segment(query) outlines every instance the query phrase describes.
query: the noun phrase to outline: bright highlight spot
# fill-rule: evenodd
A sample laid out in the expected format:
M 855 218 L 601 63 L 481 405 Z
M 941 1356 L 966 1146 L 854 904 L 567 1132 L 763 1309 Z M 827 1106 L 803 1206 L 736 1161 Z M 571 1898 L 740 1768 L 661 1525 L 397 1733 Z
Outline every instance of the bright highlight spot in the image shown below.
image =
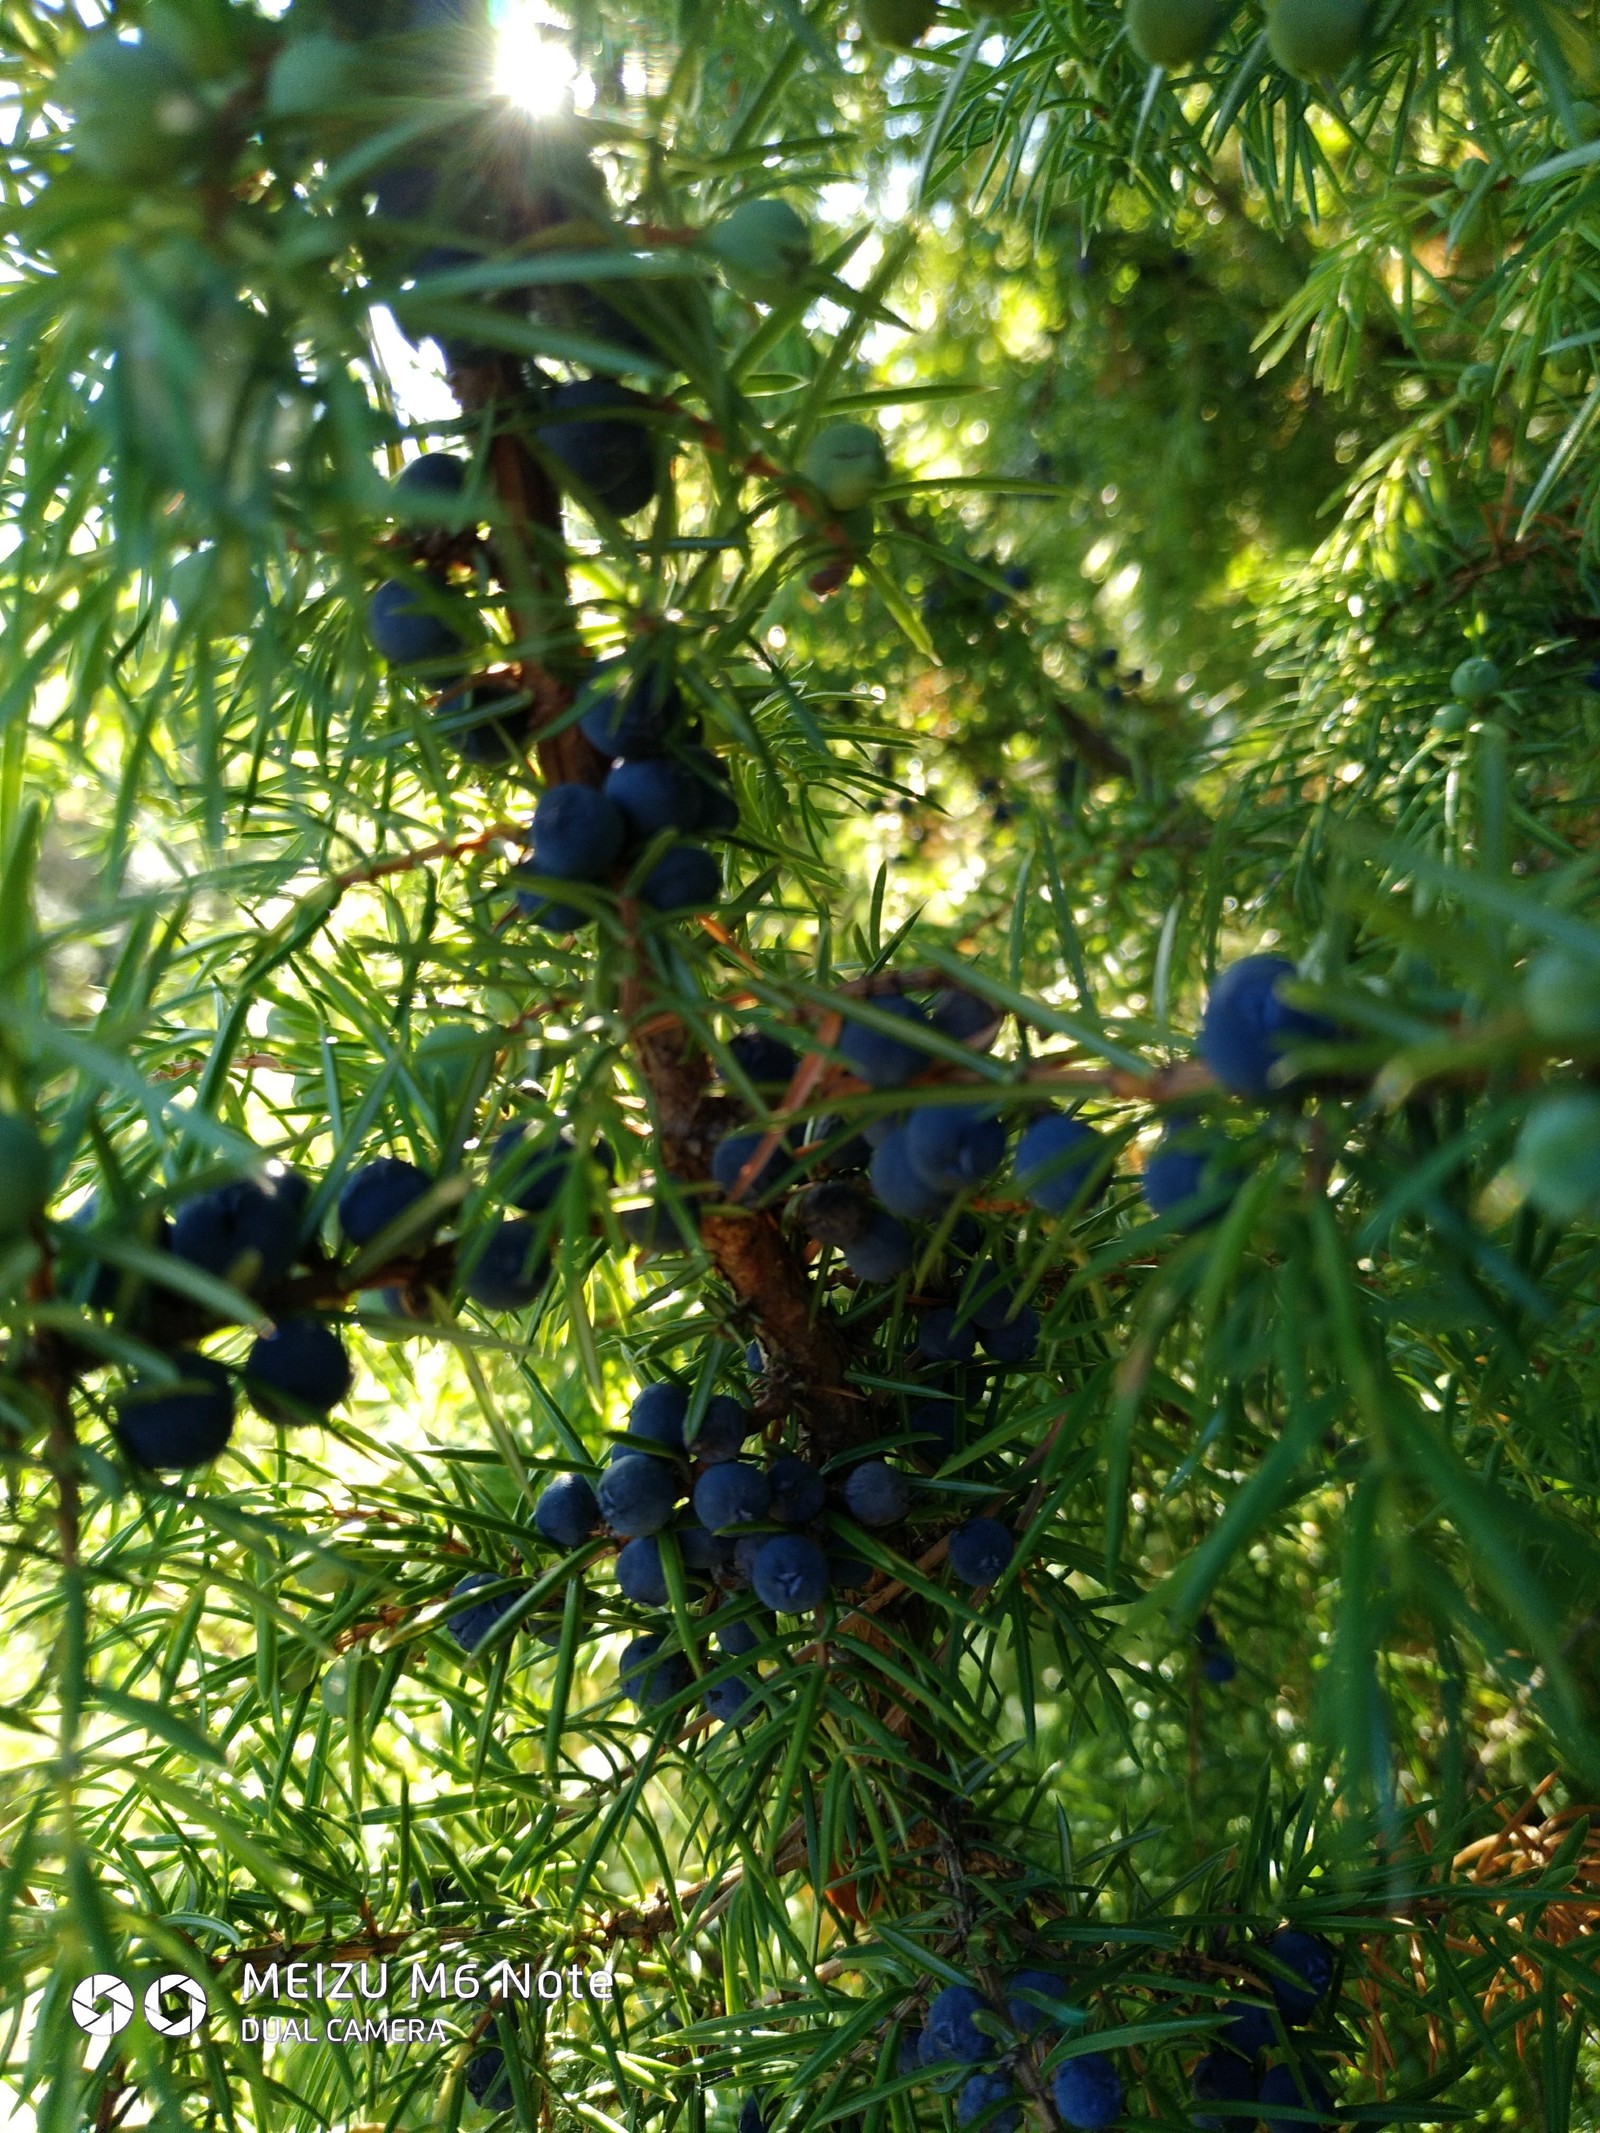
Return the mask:
M 589 100 L 576 93 L 579 69 L 569 49 L 559 36 L 566 26 L 539 0 L 509 0 L 509 4 L 496 12 L 494 90 L 534 117 L 552 117 L 571 102 L 581 105 Z

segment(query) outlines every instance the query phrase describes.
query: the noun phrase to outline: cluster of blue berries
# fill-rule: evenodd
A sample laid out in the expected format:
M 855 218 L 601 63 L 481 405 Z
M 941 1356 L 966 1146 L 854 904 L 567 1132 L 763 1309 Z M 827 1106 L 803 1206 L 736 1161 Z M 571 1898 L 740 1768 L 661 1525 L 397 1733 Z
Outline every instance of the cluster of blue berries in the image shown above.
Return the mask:
M 1273 1934 L 1260 1946 L 1271 2004 L 1236 2000 L 1224 2004 L 1222 2035 L 1191 2071 L 1191 2090 L 1196 2107 L 1214 2103 L 1236 2107 L 1220 2114 L 1196 2108 L 1193 2125 L 1217 2133 L 1251 2122 L 1248 2107 L 1254 2104 L 1268 2133 L 1315 2133 L 1315 2114 L 1332 2112 L 1332 2093 L 1310 2053 L 1297 2047 L 1289 2032 L 1306 2029 L 1328 1998 L 1336 1969 L 1333 1949 L 1321 1937 L 1290 1927 Z M 1273 2063 L 1262 2069 L 1262 2054 L 1276 2052 Z
M 804 1166 L 839 1171 L 864 1168 L 869 1196 L 842 1180 L 812 1189 L 799 1203 L 800 1224 L 815 1241 L 835 1249 L 858 1282 L 891 1283 L 911 1268 L 915 1254 L 910 1224 L 942 1222 L 959 1199 L 995 1184 L 1011 1146 L 1004 1097 L 961 1093 L 921 1078 L 936 1055 L 914 1035 L 920 1029 L 971 1046 L 991 1038 L 1001 1018 L 989 1004 L 961 988 L 947 988 L 926 1005 L 899 991 L 844 1002 L 838 1053 L 844 1065 L 873 1091 L 904 1090 L 905 1108 L 878 1114 L 841 1149 L 831 1148 L 827 1121 L 802 1146 L 791 1137 L 762 1156 L 763 1134 L 745 1128 L 727 1133 L 713 1153 L 713 1177 L 723 1191 L 750 1202 L 798 1183 Z M 1281 988 L 1297 974 L 1287 958 L 1257 955 L 1234 965 L 1217 980 L 1206 1005 L 1199 1045 L 1200 1057 L 1229 1092 L 1260 1098 L 1270 1094 L 1286 1047 L 1332 1036 L 1330 1025 L 1287 1004 Z M 1103 1195 L 1114 1172 L 1116 1146 L 1075 1112 L 1054 1108 L 1032 1114 L 1011 1150 L 1011 1181 L 1027 1202 L 1050 1216 L 1090 1210 Z M 1150 1211 L 1192 1229 L 1216 1218 L 1239 1187 L 1242 1173 L 1229 1142 L 1215 1130 L 1182 1119 L 1170 1125 L 1145 1165 L 1141 1186 Z M 1038 1321 L 989 1269 L 969 1296 L 926 1314 L 924 1351 L 942 1360 L 963 1360 L 981 1344 L 996 1362 L 1019 1367 L 1031 1359 Z M 771 1056 L 768 1080 L 781 1088 L 798 1062 L 793 1049 L 763 1037 Z
M 549 1481 L 535 1505 L 534 1524 L 541 1541 L 571 1554 L 614 1541 L 616 1586 L 624 1600 L 643 1609 L 666 1609 L 676 1582 L 683 1597 L 714 1593 L 722 1597 L 704 1621 L 725 1660 L 746 1659 L 775 1635 L 773 1617 L 809 1615 L 833 1593 L 860 1588 L 871 1574 L 839 1519 L 873 1531 L 898 1526 L 912 1514 L 916 1477 L 885 1458 L 864 1458 L 834 1473 L 789 1450 L 776 1450 L 761 1462 L 744 1455 L 758 1424 L 750 1408 L 728 1394 L 714 1395 L 698 1410 L 682 1387 L 662 1381 L 641 1390 L 598 1478 L 571 1471 Z M 473 1655 L 529 1590 L 527 1582 L 477 1570 L 454 1586 L 447 1629 L 463 1651 Z M 685 1654 L 669 1648 L 666 1632 L 650 1629 L 629 1643 L 620 1661 L 620 1683 L 643 1709 L 671 1701 L 689 1691 L 694 1673 Z M 991 1584 L 1012 1559 L 1014 1537 L 998 1520 L 968 1518 L 949 1537 L 948 1556 L 955 1574 L 974 1586 Z M 702 1693 L 710 1716 L 729 1723 L 743 1718 L 758 1683 L 746 1670 L 715 1677 Z
M 639 667 L 618 659 L 601 667 L 582 696 L 579 725 L 586 738 L 612 765 L 600 788 L 576 781 L 548 786 L 537 803 L 529 834 L 530 856 L 517 871 L 519 905 L 524 914 L 552 931 L 574 931 L 599 915 L 593 892 L 624 869 L 639 900 L 661 912 L 709 910 L 721 895 L 722 879 L 717 859 L 692 837 L 722 836 L 738 829 L 739 814 L 724 763 L 694 739 L 679 687 L 659 654 Z M 569 900 L 575 886 L 581 901 Z
M 296 1172 L 268 1165 L 259 1177 L 236 1180 L 182 1201 L 155 1237 L 156 1245 L 252 1298 L 285 1280 L 314 1248 L 304 1232 L 312 1186 Z M 136 1377 L 118 1397 L 115 1435 L 129 1458 L 152 1471 L 180 1471 L 215 1459 L 231 1438 L 235 1415 L 234 1372 L 186 1342 L 167 1347 L 172 1374 Z M 265 1417 L 279 1426 L 324 1421 L 349 1391 L 354 1378 L 338 1325 L 312 1313 L 291 1313 L 254 1339 L 239 1375 L 250 1403 Z M 88 1302 L 112 1311 L 137 1302 L 127 1278 L 105 1261 L 93 1260 Z
M 1033 2047 L 1053 2053 L 1071 2032 L 1083 2032 L 1091 2018 L 1071 1996 L 1067 1980 L 1054 1971 L 1024 1967 L 1006 1982 L 1003 2011 L 970 1983 L 946 1986 L 929 2001 L 921 2028 L 903 2033 L 898 2054 L 901 2075 L 928 2073 L 939 2090 L 957 2087 L 956 2120 L 961 2128 L 981 2123 L 988 2133 L 1021 2133 L 1024 2099 L 1016 2077 L 1020 2059 Z M 1078 2130 L 1111 2126 L 1122 2114 L 1125 2085 L 1112 2055 L 1076 2044 L 1054 2070 L 1049 2089 L 1064 2126 Z
M 338 1289 L 342 1279 L 306 1223 L 314 1189 L 306 1177 L 267 1163 L 258 1175 L 236 1180 L 181 1201 L 151 1241 L 272 1310 L 282 1287 L 299 1268 Z M 515 1125 L 501 1132 L 490 1155 L 490 1192 L 512 1211 L 494 1216 L 455 1245 L 454 1266 L 464 1296 L 484 1309 L 516 1312 L 534 1303 L 549 1277 L 549 1214 L 580 1154 L 569 1132 Z M 235 1406 L 234 1372 L 186 1342 L 166 1343 L 178 1378 L 150 1375 L 132 1382 L 119 1398 L 116 1433 L 128 1456 L 153 1471 L 183 1470 L 215 1459 L 232 1436 Z M 353 1374 L 339 1318 L 314 1309 L 289 1307 L 253 1343 L 237 1377 L 255 1410 L 280 1426 L 325 1421 L 352 1388 Z M 338 1240 L 353 1253 L 413 1261 L 432 1241 L 445 1212 L 438 1179 L 414 1162 L 383 1154 L 352 1171 L 336 1203 Z M 83 1243 L 90 1262 L 86 1301 L 111 1311 L 144 1304 L 142 1287 L 94 1256 L 92 1228 Z M 193 1335 L 224 1320 L 189 1310 L 184 1331 Z M 406 1310 L 406 1290 L 383 1289 L 381 1300 L 397 1313 Z M 591 1156 L 609 1167 L 610 1151 L 596 1143 Z

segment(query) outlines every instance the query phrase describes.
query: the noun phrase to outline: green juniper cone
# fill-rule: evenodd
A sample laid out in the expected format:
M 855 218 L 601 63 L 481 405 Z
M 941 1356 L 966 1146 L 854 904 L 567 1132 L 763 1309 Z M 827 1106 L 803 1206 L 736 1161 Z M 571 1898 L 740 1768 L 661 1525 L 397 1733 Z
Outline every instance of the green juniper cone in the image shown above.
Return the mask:
M 1218 0 L 1128 0 L 1125 19 L 1128 41 L 1138 56 L 1149 64 L 1170 68 L 1190 65 L 1202 58 L 1215 40 L 1224 20 L 1224 11 Z
M 1368 0 L 1271 0 L 1267 13 L 1268 44 L 1273 58 L 1288 72 L 1304 80 L 1339 75 L 1361 49 L 1369 11 Z
M 793 2133 L 1325 2124 L 1575 2129 L 1595 2123 L 1600 1766 L 1600 1089 L 1600 478 L 1592 184 L 1600 4 L 1185 0 L 532 8 L 501 0 L 122 0 L 7 12 L 0 522 L 0 1465 L 0 2122 L 38 2128 Z

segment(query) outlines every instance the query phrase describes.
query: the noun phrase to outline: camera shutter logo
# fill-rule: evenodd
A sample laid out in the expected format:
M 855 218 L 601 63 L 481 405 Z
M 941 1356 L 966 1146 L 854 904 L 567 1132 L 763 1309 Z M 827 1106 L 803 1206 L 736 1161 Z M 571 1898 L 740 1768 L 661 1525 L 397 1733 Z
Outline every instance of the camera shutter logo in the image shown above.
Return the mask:
M 134 2012 L 134 1995 L 129 1986 L 118 1976 L 108 1973 L 95 1973 L 84 1979 L 75 1988 L 71 1997 L 71 2011 L 76 2024 L 92 2038 L 110 2038 L 121 2032 L 131 2020 Z
M 143 2005 L 146 2019 L 152 2029 L 162 2036 L 180 2038 L 192 2035 L 206 2019 L 208 2006 L 204 1989 L 183 1973 L 173 1972 L 160 1975 L 145 1993 Z M 185 2002 L 182 2012 L 169 2013 L 162 2003 L 170 1996 Z

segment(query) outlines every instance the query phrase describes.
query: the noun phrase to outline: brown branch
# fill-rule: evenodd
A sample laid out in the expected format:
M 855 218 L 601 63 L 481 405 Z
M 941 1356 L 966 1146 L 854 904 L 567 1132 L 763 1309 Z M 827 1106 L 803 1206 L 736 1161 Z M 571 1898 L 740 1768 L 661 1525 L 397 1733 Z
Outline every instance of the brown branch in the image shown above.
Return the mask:
M 480 850 L 499 840 L 523 841 L 526 833 L 524 825 L 507 822 L 496 822 L 461 838 L 439 840 L 383 860 L 367 862 L 334 875 L 330 885 L 338 891 L 414 869 L 437 860 L 457 858 Z

